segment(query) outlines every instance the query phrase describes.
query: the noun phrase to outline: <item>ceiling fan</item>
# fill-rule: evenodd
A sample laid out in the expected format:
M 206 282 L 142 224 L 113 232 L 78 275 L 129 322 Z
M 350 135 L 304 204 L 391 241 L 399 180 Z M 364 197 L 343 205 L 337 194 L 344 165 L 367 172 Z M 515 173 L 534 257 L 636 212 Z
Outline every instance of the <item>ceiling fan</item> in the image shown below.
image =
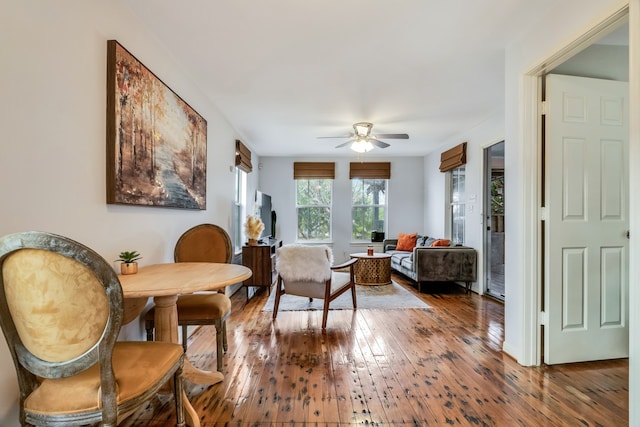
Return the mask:
M 373 124 L 368 122 L 361 122 L 353 124 L 354 132 L 347 136 L 335 136 L 317 137 L 320 138 L 348 138 L 349 140 L 336 146 L 335 148 L 340 148 L 345 146 L 351 144 L 350 148 L 354 151 L 361 153 L 367 152 L 374 148 L 374 146 L 381 148 L 386 148 L 391 145 L 381 140 L 382 139 L 409 139 L 409 134 L 371 134 Z

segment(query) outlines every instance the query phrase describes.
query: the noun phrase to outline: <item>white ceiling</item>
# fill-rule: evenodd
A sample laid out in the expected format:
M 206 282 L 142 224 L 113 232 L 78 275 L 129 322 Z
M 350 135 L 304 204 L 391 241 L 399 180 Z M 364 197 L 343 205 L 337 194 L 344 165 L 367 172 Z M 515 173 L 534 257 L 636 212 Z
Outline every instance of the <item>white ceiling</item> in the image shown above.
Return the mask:
M 246 144 L 259 156 L 350 156 L 354 154 L 348 147 L 334 149 L 344 139 L 317 139 L 318 136 L 348 135 L 354 122 L 365 121 L 374 123 L 373 133 L 409 133 L 410 140 L 387 140 L 392 146 L 376 153 L 393 156 L 424 155 L 437 148 L 446 140 L 481 123 L 504 103 L 504 48 L 522 32 L 538 23 L 540 15 L 558 0 L 262 0 L 120 0 L 146 25 L 227 118 Z

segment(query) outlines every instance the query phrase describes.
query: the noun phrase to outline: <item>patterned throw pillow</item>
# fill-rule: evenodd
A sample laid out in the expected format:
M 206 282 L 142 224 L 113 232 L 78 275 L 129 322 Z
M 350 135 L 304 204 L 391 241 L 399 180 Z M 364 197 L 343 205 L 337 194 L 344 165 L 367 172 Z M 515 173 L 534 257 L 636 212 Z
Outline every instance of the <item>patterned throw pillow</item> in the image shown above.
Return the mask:
M 412 251 L 416 245 L 417 233 L 408 234 L 400 233 L 398 238 L 398 242 L 396 250 L 401 251 Z
M 437 239 L 430 237 L 425 237 L 423 246 L 426 247 L 431 247 L 432 245 Z

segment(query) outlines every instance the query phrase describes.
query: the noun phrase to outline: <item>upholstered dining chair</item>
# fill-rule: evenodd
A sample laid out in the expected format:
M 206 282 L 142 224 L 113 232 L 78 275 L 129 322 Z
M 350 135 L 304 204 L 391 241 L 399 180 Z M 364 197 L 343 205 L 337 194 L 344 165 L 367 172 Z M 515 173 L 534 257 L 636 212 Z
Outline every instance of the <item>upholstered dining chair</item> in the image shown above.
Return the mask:
M 182 371 L 185 353 L 179 344 L 117 341 L 123 317 L 123 293 L 118 277 L 109 263 L 92 250 L 68 238 L 44 232 L 25 232 L 0 237 L 0 323 L 15 365 L 20 391 L 20 425 L 51 426 L 72 426 L 96 424 L 113 427 L 149 400 L 168 382 L 173 382 L 177 426 L 185 426 Z
M 354 311 L 357 307 L 353 265 L 358 261 L 357 257 L 341 264 L 333 266 L 333 255 L 331 249 L 325 245 L 310 245 L 290 244 L 277 248 L 276 259 L 276 266 L 278 274 L 274 304 L 273 319 L 277 317 L 280 299 L 283 294 L 295 295 L 309 298 L 310 302 L 314 298 L 323 299 L 323 307 L 322 330 L 326 329 L 329 307 L 331 302 L 346 292 L 351 291 Z M 346 270 L 348 267 L 348 272 L 339 270 Z
M 231 310 L 231 301 L 224 293 L 214 292 L 180 295 L 177 301 L 178 323 L 182 329 L 182 344 L 185 352 L 187 351 L 188 333 L 188 326 L 201 325 L 214 325 L 216 329 L 217 370 L 221 372 L 223 352 L 228 350 L 226 327 L 226 322 Z M 189 229 L 180 236 L 174 248 L 174 262 L 204 262 L 231 263 L 233 252 L 231 238 L 225 230 L 215 224 L 200 224 Z M 145 316 L 145 324 L 148 340 L 153 340 L 154 318 L 154 309 L 152 308 Z

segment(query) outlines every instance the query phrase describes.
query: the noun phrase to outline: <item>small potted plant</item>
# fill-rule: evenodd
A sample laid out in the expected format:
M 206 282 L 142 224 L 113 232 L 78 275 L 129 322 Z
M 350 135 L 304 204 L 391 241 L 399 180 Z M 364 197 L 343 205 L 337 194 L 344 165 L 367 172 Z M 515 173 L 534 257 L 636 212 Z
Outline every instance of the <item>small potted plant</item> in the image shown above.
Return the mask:
M 258 240 L 261 234 L 264 229 L 264 224 L 260 218 L 256 216 L 248 215 L 246 220 L 245 227 L 245 231 L 248 238 L 248 246 L 255 246 L 258 244 Z
M 138 265 L 137 261 L 142 258 L 137 251 L 124 251 L 119 254 L 119 258 L 115 261 L 121 261 L 121 274 L 125 275 L 129 274 L 133 274 L 137 273 L 138 269 Z

